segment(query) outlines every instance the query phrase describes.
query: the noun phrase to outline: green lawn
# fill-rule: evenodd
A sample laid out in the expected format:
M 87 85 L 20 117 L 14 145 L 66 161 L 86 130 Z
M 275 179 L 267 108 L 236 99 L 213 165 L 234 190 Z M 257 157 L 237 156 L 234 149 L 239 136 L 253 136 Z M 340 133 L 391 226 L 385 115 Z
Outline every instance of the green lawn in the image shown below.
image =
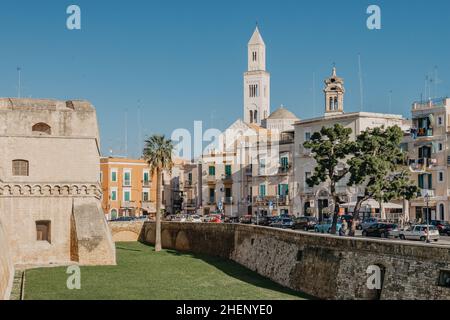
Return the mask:
M 66 286 L 67 277 L 66 268 L 45 268 L 26 271 L 25 300 L 55 300 L 59 299 L 70 300 L 103 300 L 116 299 L 135 300 L 139 299 L 156 300 L 178 300 L 182 299 L 219 300 L 261 299 L 266 300 L 289 299 L 302 299 L 306 296 L 280 286 L 233 262 L 222 259 L 200 255 L 182 254 L 169 250 L 158 253 L 153 252 L 153 248 L 140 243 L 117 243 L 117 266 L 107 267 L 81 267 L 81 290 L 68 290 Z

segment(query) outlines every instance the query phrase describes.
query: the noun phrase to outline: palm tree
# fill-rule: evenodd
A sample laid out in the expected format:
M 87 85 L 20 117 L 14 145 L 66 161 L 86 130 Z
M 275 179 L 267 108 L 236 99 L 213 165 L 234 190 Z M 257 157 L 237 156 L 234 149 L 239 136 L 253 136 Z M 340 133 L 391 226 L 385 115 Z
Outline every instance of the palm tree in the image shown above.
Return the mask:
M 170 172 L 173 166 L 172 155 L 174 147 L 171 140 L 166 139 L 164 135 L 157 135 L 155 134 L 146 140 L 143 152 L 143 156 L 150 166 L 152 175 L 156 172 L 157 179 L 156 190 L 156 224 L 155 247 L 155 251 L 158 252 L 162 250 L 161 239 L 161 187 L 162 183 L 161 178 L 163 171 L 168 171 Z

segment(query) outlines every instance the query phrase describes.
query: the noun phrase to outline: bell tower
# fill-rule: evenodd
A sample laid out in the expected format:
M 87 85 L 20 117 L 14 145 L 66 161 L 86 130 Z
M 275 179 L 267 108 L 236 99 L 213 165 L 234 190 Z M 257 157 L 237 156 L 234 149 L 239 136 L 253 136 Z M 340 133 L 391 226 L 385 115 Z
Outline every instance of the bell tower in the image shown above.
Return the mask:
M 260 126 L 262 121 L 270 115 L 270 75 L 266 70 L 266 46 L 257 26 L 248 44 L 248 71 L 244 73 L 244 122 L 249 123 L 254 123 Z
M 336 75 L 336 67 L 333 67 L 332 76 L 325 80 L 325 87 L 324 91 L 325 95 L 325 115 L 341 114 L 344 113 L 344 93 L 345 95 L 344 80 Z

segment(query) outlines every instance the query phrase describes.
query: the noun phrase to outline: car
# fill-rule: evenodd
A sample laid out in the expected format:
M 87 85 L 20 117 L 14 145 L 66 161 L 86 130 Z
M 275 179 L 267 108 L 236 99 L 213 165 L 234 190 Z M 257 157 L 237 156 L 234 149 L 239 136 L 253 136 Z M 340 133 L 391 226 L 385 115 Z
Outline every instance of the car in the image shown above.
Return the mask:
M 430 224 L 436 227 L 437 227 L 438 231 L 439 231 L 440 235 L 445 235 L 450 236 L 450 223 L 446 221 L 437 220 L 433 220 Z
M 239 223 L 240 219 L 239 217 L 227 217 L 229 216 L 225 217 L 224 221 L 225 223 L 229 223 L 233 224 L 235 223 Z
M 252 224 L 252 216 L 250 215 L 245 215 L 247 216 L 242 216 L 240 219 L 240 223 L 243 224 Z
M 318 219 L 315 217 L 308 217 L 304 216 L 306 217 L 300 217 L 295 219 L 294 229 L 299 230 L 309 231 L 310 230 L 314 230 L 315 225 L 318 223 Z
M 133 221 L 134 219 L 133 217 L 125 216 L 121 217 L 120 217 L 114 220 L 111 221 L 120 222 L 126 222 Z
M 396 232 L 398 231 L 398 227 L 396 224 L 380 223 L 374 223 L 369 226 L 363 230 L 362 235 L 365 237 L 378 237 L 383 238 L 396 237 Z
M 330 218 L 329 220 L 325 220 L 319 223 L 314 226 L 314 231 L 317 233 L 331 233 L 332 224 L 332 220 Z M 342 221 L 338 220 L 336 227 L 336 231 L 338 234 L 342 227 Z
M 425 225 L 413 225 L 405 230 L 401 230 L 399 233 L 399 238 L 402 240 L 415 240 L 426 241 L 427 239 L 427 234 L 429 234 L 428 238 L 431 240 L 436 242 L 439 241 L 440 237 L 438 229 L 434 226 L 430 225 L 429 226 Z
M 212 223 L 222 223 L 221 215 L 211 215 L 209 221 L 207 222 Z
M 367 218 L 362 221 L 362 222 L 358 224 L 357 229 L 359 230 L 363 230 L 367 228 L 373 224 L 380 222 L 375 218 Z
M 281 218 L 277 219 L 270 224 L 270 226 L 274 228 L 289 229 L 293 229 L 294 227 L 294 220 L 293 220 L 290 218 Z
M 196 223 L 201 223 L 203 222 L 201 217 L 198 215 L 193 215 L 189 217 L 188 220 L 189 222 Z
M 269 226 L 271 224 L 272 220 L 272 218 L 271 217 L 263 216 L 253 216 L 252 219 L 252 223 L 256 225 L 263 226 Z

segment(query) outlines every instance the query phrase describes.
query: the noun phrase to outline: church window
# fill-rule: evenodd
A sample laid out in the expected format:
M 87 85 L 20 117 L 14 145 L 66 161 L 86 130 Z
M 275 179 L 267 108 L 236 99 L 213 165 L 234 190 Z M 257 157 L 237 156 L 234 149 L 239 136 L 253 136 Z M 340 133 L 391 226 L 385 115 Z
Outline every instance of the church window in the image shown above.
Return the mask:
M 257 123 L 258 122 L 257 118 L 258 120 L 257 116 L 257 112 L 255 109 L 254 114 L 254 122 Z
M 257 60 L 257 52 L 253 52 L 253 61 L 256 62 Z
M 13 176 L 29 176 L 29 162 L 25 160 L 13 160 L 12 163 L 12 170 Z
M 334 99 L 334 110 L 339 110 L 338 102 L 338 98 L 336 96 Z
M 250 123 L 254 122 L 253 121 L 253 111 L 252 110 L 248 111 L 250 112 Z

